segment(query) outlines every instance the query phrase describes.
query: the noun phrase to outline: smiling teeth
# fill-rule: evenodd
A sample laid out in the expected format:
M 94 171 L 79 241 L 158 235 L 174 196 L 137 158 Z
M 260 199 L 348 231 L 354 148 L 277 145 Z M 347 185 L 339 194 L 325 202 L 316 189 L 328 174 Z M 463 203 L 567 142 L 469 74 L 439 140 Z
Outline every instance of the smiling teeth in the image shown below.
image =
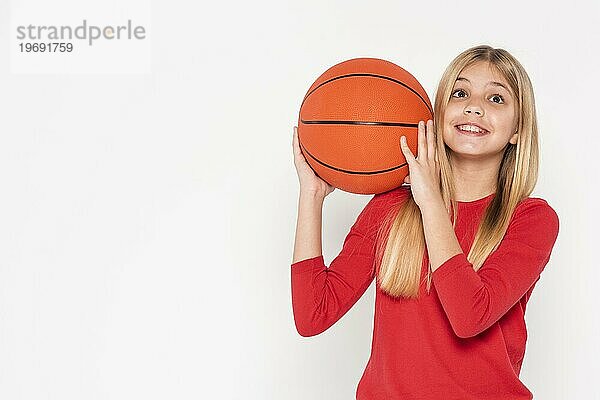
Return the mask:
M 486 132 L 475 126 L 469 125 L 461 125 L 457 127 L 460 128 L 458 129 L 465 131 L 477 132 L 479 133 Z

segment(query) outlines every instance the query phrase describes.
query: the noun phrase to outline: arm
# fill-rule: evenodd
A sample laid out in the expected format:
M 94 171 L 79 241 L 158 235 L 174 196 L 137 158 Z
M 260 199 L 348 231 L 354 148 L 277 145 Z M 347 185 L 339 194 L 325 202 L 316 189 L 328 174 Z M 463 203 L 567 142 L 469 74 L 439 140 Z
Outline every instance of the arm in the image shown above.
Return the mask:
M 323 195 L 311 192 L 300 192 L 298 210 L 294 250 L 292 263 L 309 258 L 313 258 L 322 254 L 322 240 L 321 236 L 322 226 L 322 209 L 325 197 Z
M 444 261 L 458 254 L 463 252 L 455 233 L 453 226 L 441 196 L 434 196 L 432 200 L 420 207 L 428 256 L 433 271 L 440 267 Z
M 490 254 L 477 273 L 462 251 L 450 257 L 434 270 L 432 280 L 444 310 L 456 335 L 463 338 L 472 337 L 484 331 L 497 321 L 520 300 L 538 279 L 549 259 L 551 251 L 557 237 L 559 224 L 558 217 L 552 208 L 542 199 L 530 199 L 521 204 L 516 210 L 505 235 L 497 249 Z M 431 249 L 435 254 L 436 247 L 433 241 Z M 444 248 L 444 243 L 440 243 L 440 247 Z
M 314 336 L 326 330 L 338 321 L 359 299 L 370 285 L 374 277 L 375 232 L 378 226 L 381 213 L 385 208 L 385 194 L 378 194 L 371 199 L 361 212 L 344 240 L 341 252 L 331 263 L 329 267 L 325 266 L 323 258 L 321 254 L 291 264 L 291 287 L 294 318 L 297 331 L 302 336 Z

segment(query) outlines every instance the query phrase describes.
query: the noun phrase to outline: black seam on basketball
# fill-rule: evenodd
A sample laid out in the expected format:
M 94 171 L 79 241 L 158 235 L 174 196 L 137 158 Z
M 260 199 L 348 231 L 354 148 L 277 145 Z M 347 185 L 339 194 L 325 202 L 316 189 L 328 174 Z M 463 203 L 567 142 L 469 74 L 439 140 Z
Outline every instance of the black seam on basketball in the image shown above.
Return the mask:
M 302 151 L 309 155 L 313 160 L 322 165 L 328 168 L 341 172 L 351 174 L 367 175 L 371 175 L 389 172 L 403 167 L 409 163 L 404 163 L 398 166 L 389 169 L 370 172 L 353 171 L 345 170 L 331 166 L 321 161 L 314 156 L 301 144 Z
M 307 93 L 301 104 L 300 109 L 308 97 L 317 90 L 317 89 L 326 84 L 339 79 L 358 76 L 367 76 L 389 80 L 399 84 L 405 87 L 411 91 L 419 97 L 430 112 L 433 114 L 433 110 L 431 109 L 429 105 L 421 95 L 412 88 L 404 83 L 396 79 L 381 75 L 365 73 L 357 73 L 353 74 L 350 74 L 338 76 L 330 79 L 320 84 L 311 91 Z
M 315 120 L 303 120 L 299 120 L 304 124 L 323 124 L 330 125 L 328 124 L 349 125 L 360 125 L 383 126 L 393 126 L 408 127 L 417 128 L 419 124 L 411 123 L 384 122 L 359 121 L 351 121 L 321 120 L 319 121 Z

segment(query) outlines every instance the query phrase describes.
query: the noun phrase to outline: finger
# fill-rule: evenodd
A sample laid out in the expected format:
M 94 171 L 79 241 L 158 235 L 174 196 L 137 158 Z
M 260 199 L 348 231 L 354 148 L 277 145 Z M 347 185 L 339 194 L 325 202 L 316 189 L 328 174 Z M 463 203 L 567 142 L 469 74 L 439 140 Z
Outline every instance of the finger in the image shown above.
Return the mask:
M 433 124 L 433 120 L 429 120 L 427 124 L 427 135 L 428 155 L 431 161 L 436 161 L 436 138 L 434 129 Z
M 299 140 L 298 137 L 297 128 L 295 125 L 293 128 L 293 144 L 294 150 L 296 154 L 300 154 Z
M 408 175 L 404 178 L 404 182 L 408 184 L 410 184 L 410 175 Z
M 405 136 L 401 136 L 401 141 L 400 146 L 401 144 L 401 150 L 408 164 L 411 165 L 415 160 L 415 158 L 406 141 L 406 137 Z
M 292 140 L 292 146 L 295 152 L 296 148 L 296 142 L 297 138 L 296 133 L 296 128 L 294 125 L 293 129 Z
M 419 160 L 426 160 L 427 158 L 427 147 L 425 133 L 425 124 L 423 121 L 419 121 L 418 128 L 418 149 L 417 156 Z

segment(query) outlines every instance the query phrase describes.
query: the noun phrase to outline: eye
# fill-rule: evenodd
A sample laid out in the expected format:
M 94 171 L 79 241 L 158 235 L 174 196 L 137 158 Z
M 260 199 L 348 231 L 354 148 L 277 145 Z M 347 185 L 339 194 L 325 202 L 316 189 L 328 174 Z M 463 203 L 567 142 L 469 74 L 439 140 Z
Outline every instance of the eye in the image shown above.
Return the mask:
M 503 104 L 504 102 L 504 100 L 502 96 L 498 94 L 494 94 L 491 99 L 498 98 L 500 99 L 500 103 L 496 103 L 499 104 Z M 497 102 L 493 100 L 491 100 L 494 102 Z
M 466 94 L 464 90 L 462 89 L 458 89 L 456 90 L 452 93 L 452 97 L 455 97 L 454 94 L 461 92 Z M 463 96 L 459 96 L 459 98 L 461 97 Z
M 499 104 L 504 104 L 504 97 L 498 94 L 495 94 L 490 97 L 494 103 Z M 452 97 L 458 98 L 462 98 L 466 96 L 466 92 L 462 89 L 458 89 L 454 91 L 453 90 Z M 456 96 L 454 95 L 459 93 L 463 93 L 465 95 L 461 96 Z M 498 99 L 497 101 L 493 99 Z

